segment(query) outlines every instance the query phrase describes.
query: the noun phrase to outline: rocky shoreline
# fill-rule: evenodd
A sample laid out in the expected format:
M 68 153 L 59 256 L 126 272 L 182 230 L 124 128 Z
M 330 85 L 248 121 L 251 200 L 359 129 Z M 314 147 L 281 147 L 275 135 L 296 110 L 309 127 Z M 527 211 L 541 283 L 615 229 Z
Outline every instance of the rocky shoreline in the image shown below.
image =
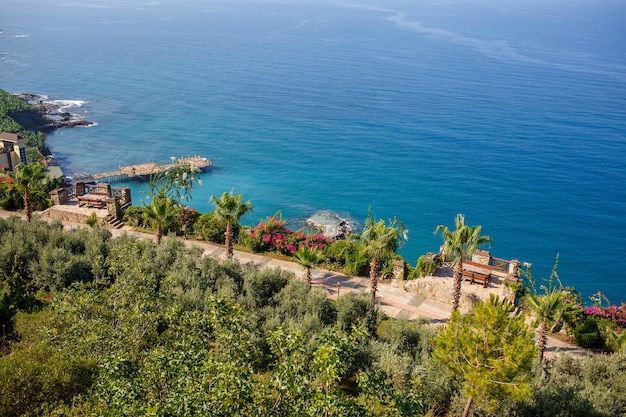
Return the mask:
M 44 95 L 28 93 L 19 93 L 14 95 L 25 100 L 36 108 L 39 112 L 50 120 L 50 123 L 45 125 L 34 128 L 34 130 L 47 131 L 55 130 L 66 127 L 87 127 L 94 126 L 96 122 L 87 121 L 82 115 L 71 113 L 65 110 L 71 106 L 64 101 L 48 101 L 48 97 Z M 73 107 L 79 107 L 83 102 L 74 101 L 70 103 L 78 103 Z

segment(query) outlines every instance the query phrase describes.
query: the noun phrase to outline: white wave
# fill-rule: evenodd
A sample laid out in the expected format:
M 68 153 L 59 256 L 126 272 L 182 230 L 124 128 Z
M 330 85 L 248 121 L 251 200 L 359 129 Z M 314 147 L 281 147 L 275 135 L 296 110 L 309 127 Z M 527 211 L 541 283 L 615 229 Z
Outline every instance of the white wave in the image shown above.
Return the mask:
M 70 109 L 80 108 L 80 107 L 89 102 L 78 100 L 54 100 L 49 102 L 58 106 L 59 106 L 59 110 L 64 111 L 64 112 Z
M 18 35 L 14 35 L 14 38 L 29 38 L 32 36 L 29 34 L 22 34 Z

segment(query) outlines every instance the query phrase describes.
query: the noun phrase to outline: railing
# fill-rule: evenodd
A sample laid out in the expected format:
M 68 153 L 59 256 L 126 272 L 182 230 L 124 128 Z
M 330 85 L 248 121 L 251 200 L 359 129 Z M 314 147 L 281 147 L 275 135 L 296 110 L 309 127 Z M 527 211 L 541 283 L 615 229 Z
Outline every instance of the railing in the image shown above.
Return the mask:
M 501 272 L 507 274 L 509 273 L 509 266 L 512 260 L 501 259 L 503 258 L 498 258 L 491 256 L 490 260 L 488 265 L 492 267 L 494 271 Z M 473 259 L 464 256 L 463 261 L 466 262 L 471 262 Z
M 492 257 L 490 263 L 494 270 L 503 272 L 508 274 L 509 270 L 509 265 L 511 261 L 499 258 Z
M 85 193 L 94 193 L 98 191 L 97 184 L 91 184 L 85 183 Z

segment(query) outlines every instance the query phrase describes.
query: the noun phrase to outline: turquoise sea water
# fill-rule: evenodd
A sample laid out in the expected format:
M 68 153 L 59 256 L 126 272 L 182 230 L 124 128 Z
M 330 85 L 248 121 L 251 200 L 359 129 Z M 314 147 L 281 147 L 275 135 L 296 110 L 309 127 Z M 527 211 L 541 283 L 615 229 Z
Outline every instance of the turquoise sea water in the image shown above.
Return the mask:
M 0 88 L 13 92 L 37 92 L 53 98 L 86 101 L 77 111 L 99 124 L 92 128 L 59 131 L 49 136 L 49 145 L 67 171 L 109 171 L 121 165 L 199 154 L 215 161 L 213 173 L 203 175 L 203 186 L 195 191 L 192 205 L 202 211 L 212 210 L 207 198 L 231 189 L 251 200 L 256 208 L 244 221 L 250 225 L 279 211 L 295 225 L 318 210 L 332 210 L 362 223 L 369 207 L 377 218 L 397 217 L 408 226 L 410 241 L 401 252 L 412 265 L 421 253 L 438 250 L 441 240 L 432 233 L 438 224 L 452 225 L 455 213 L 465 213 L 468 224 L 479 224 L 494 241 L 491 250 L 494 256 L 531 262 L 536 277 L 547 277 L 558 252 L 560 278 L 589 296 L 600 289 L 615 303 L 626 300 L 626 7 L 619 1 L 489 1 L 437 2 L 389 0 L 384 2 L 182 1 L 91 0 L 64 3 L 39 0 L 4 0 L 0 6 Z M 131 183 L 136 200 L 141 186 Z

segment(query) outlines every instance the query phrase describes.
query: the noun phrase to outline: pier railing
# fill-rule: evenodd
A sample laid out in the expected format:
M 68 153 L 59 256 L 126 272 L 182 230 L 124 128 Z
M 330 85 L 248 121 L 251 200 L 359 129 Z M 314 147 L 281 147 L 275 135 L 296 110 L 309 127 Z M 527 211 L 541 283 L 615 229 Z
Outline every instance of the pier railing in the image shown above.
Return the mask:
M 177 159 L 173 158 L 172 162 L 167 164 L 145 163 L 126 166 L 120 166 L 117 171 L 106 172 L 90 175 L 96 182 L 119 182 L 134 178 L 148 179 L 153 175 L 163 172 L 172 167 L 178 163 L 189 163 L 200 171 L 204 171 L 211 170 L 213 163 L 205 157 L 195 156 Z

